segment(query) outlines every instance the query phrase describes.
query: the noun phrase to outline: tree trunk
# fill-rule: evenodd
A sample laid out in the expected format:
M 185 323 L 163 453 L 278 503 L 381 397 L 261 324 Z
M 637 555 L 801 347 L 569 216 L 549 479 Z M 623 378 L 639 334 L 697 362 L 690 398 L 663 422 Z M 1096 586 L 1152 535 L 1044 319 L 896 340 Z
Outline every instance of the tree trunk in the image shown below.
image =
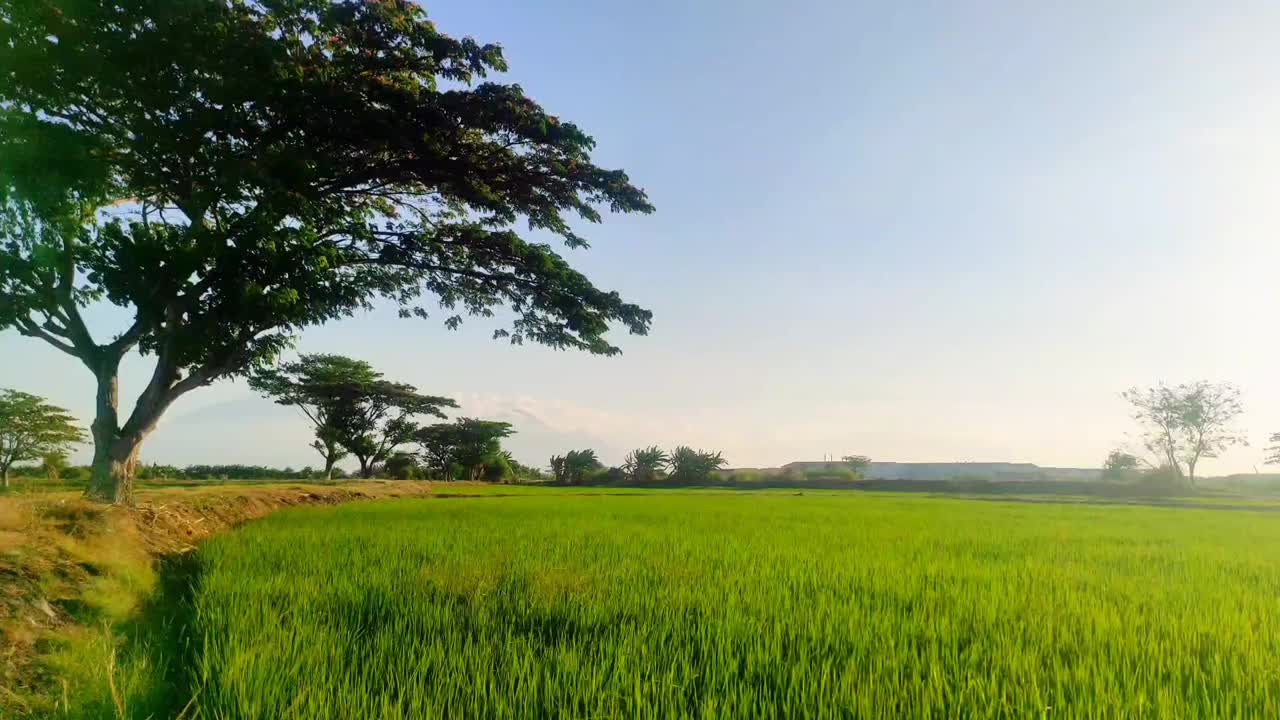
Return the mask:
M 135 441 L 127 438 L 117 436 L 102 443 L 95 437 L 95 451 L 89 487 L 84 495 L 88 498 L 114 504 L 131 504 L 133 497 L 133 481 L 141 443 L 140 439 Z
M 332 455 L 325 455 L 325 480 L 328 482 L 332 481 L 333 477 L 333 469 L 337 459 Z
M 4 468 L 0 468 L 0 489 L 6 490 L 10 487 L 9 474 L 9 466 L 5 464 Z
M 108 363 L 96 372 L 97 378 L 96 413 L 91 428 L 94 445 L 94 454 L 89 485 L 85 493 L 86 498 L 114 504 L 128 504 L 132 502 L 134 472 L 143 435 L 126 437 L 121 434 L 118 419 L 118 364 Z
M 371 478 L 373 473 L 373 464 L 370 459 L 367 459 L 362 457 L 358 457 L 360 464 L 360 474 L 362 478 L 367 479 Z

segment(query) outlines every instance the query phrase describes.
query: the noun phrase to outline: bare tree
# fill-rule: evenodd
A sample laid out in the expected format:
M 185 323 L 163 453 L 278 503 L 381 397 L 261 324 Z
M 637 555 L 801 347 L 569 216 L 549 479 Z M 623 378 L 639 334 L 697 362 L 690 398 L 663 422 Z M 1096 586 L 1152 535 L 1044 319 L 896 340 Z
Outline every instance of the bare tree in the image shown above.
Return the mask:
M 1224 450 L 1234 445 L 1247 443 L 1243 435 L 1233 428 L 1233 423 L 1243 412 L 1239 389 L 1233 384 L 1199 381 L 1170 387 L 1163 384 L 1144 389 L 1132 388 L 1121 395 L 1134 407 L 1133 417 L 1145 426 L 1143 441 L 1148 450 L 1158 457 L 1158 465 L 1167 465 L 1194 487 L 1196 469 L 1201 459 L 1217 457 Z

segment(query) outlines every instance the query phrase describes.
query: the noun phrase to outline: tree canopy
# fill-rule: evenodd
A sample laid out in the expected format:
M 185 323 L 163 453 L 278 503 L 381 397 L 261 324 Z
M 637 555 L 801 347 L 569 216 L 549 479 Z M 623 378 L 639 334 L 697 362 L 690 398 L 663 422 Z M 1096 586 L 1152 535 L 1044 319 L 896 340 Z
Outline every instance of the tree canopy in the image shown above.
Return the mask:
M 558 455 L 552 456 L 549 462 L 555 481 L 572 484 L 581 484 L 589 474 L 604 468 L 593 448 L 584 450 L 571 450 L 563 456 Z
M 480 478 L 488 467 L 511 462 L 503 453 L 500 440 L 514 434 L 512 426 L 505 422 L 481 420 L 463 417 L 451 423 L 435 424 L 422 428 L 415 433 L 414 438 L 419 445 L 428 467 L 437 477 L 450 478 L 461 472 L 468 479 L 475 480 Z
M 656 446 L 637 448 L 627 455 L 621 468 L 629 480 L 636 482 L 651 482 L 658 479 L 668 466 L 669 458 L 666 452 Z
M 456 408 L 457 404 L 450 398 L 422 395 L 412 385 L 384 380 L 379 372 L 372 381 L 351 383 L 341 392 L 339 401 L 327 413 L 327 431 L 337 443 L 359 461 L 361 477 L 371 477 L 376 467 L 387 459 L 401 446 L 412 441 L 419 429 L 414 417 L 426 415 L 442 418 L 446 417 L 441 408 Z
M 76 425 L 76 420 L 64 409 L 51 404 L 41 397 L 12 389 L 2 389 L 0 393 L 0 486 L 8 487 L 10 469 L 13 463 L 61 455 L 75 445 L 84 442 L 84 431 Z
M 868 456 L 862 455 L 849 455 L 842 457 L 842 462 L 851 470 L 856 473 L 861 474 L 869 467 L 871 460 Z
M 296 360 L 257 370 L 249 378 L 250 387 L 283 405 L 296 407 L 313 423 L 316 439 L 311 445 L 325 459 L 325 478 L 331 478 L 334 464 L 350 453 L 340 443 L 339 414 L 354 407 L 354 401 L 361 388 L 375 382 L 381 377 L 368 363 L 343 356 L 330 354 L 303 354 Z
M 682 483 L 700 483 L 709 480 L 713 472 L 724 466 L 726 462 L 720 452 L 715 452 L 696 450 L 687 446 L 679 446 L 670 453 L 669 467 L 671 480 Z
M 125 500 L 139 445 L 172 402 L 192 389 L 271 361 L 300 329 L 350 315 L 383 299 L 399 305 L 401 315 L 427 317 L 433 300 L 450 328 L 469 315 L 505 318 L 494 336 L 610 355 L 620 350 L 604 336 L 614 323 L 644 335 L 652 314 L 591 283 L 551 247 L 517 233 L 517 222 L 576 249 L 589 246 L 572 221 L 599 222 L 602 210 L 649 213 L 654 208 L 623 171 L 593 164 L 594 140 L 576 125 L 548 113 L 518 86 L 486 79 L 508 68 L 500 46 L 443 35 L 410 0 L 250 2 L 235 0 L 138 0 L 44 2 L 0 1 L 0 323 L 79 358 L 98 379 L 93 496 Z M 154 357 L 154 371 L 128 417 L 119 418 L 117 380 L 120 358 L 133 349 Z M 99 299 L 130 310 L 131 320 L 109 340 L 91 331 L 80 310 Z

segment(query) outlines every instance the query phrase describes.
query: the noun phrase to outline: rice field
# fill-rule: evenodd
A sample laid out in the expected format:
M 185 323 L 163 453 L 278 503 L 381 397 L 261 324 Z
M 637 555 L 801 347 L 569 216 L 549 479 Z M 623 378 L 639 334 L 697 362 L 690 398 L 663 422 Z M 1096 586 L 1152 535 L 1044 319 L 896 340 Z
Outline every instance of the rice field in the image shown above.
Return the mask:
M 1017 504 L 872 494 L 631 494 L 611 496 L 544 495 L 390 501 L 283 512 L 202 545 L 189 629 L 191 701 L 186 718 L 608 718 L 614 717 L 1121 718 L 1280 718 L 1280 515 L 1239 511 Z

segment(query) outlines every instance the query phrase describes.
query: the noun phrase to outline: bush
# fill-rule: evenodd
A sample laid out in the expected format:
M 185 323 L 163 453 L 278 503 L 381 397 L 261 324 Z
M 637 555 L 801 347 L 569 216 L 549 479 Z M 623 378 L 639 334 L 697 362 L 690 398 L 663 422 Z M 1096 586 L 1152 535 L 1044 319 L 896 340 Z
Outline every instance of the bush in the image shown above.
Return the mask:
M 483 473 L 483 479 L 488 482 L 509 482 L 514 475 L 511 463 L 504 454 L 499 453 L 485 461 Z
M 860 476 L 852 467 L 840 466 L 834 466 L 825 469 L 817 470 L 811 470 L 803 472 L 802 476 L 804 480 L 831 480 L 849 482 L 853 482 L 859 480 Z
M 765 478 L 765 474 L 758 470 L 736 470 L 730 472 L 724 473 L 723 477 L 726 482 L 749 484 L 762 482 Z
M 87 480 L 90 475 L 90 468 L 87 466 L 68 466 L 61 471 L 61 478 L 65 481 L 73 482 Z
M 626 472 L 620 468 L 616 467 L 605 468 L 601 467 L 588 472 L 585 478 L 586 483 L 591 484 L 619 484 L 624 483 L 628 480 L 628 476 Z
M 414 455 L 406 453 L 396 453 L 387 459 L 383 466 L 383 474 L 388 478 L 402 480 L 418 480 L 422 475 L 421 469 Z
M 1186 488 L 1186 481 L 1180 472 L 1174 468 L 1166 466 L 1161 466 L 1142 473 L 1136 484 L 1145 491 L 1161 493 L 1176 493 Z

